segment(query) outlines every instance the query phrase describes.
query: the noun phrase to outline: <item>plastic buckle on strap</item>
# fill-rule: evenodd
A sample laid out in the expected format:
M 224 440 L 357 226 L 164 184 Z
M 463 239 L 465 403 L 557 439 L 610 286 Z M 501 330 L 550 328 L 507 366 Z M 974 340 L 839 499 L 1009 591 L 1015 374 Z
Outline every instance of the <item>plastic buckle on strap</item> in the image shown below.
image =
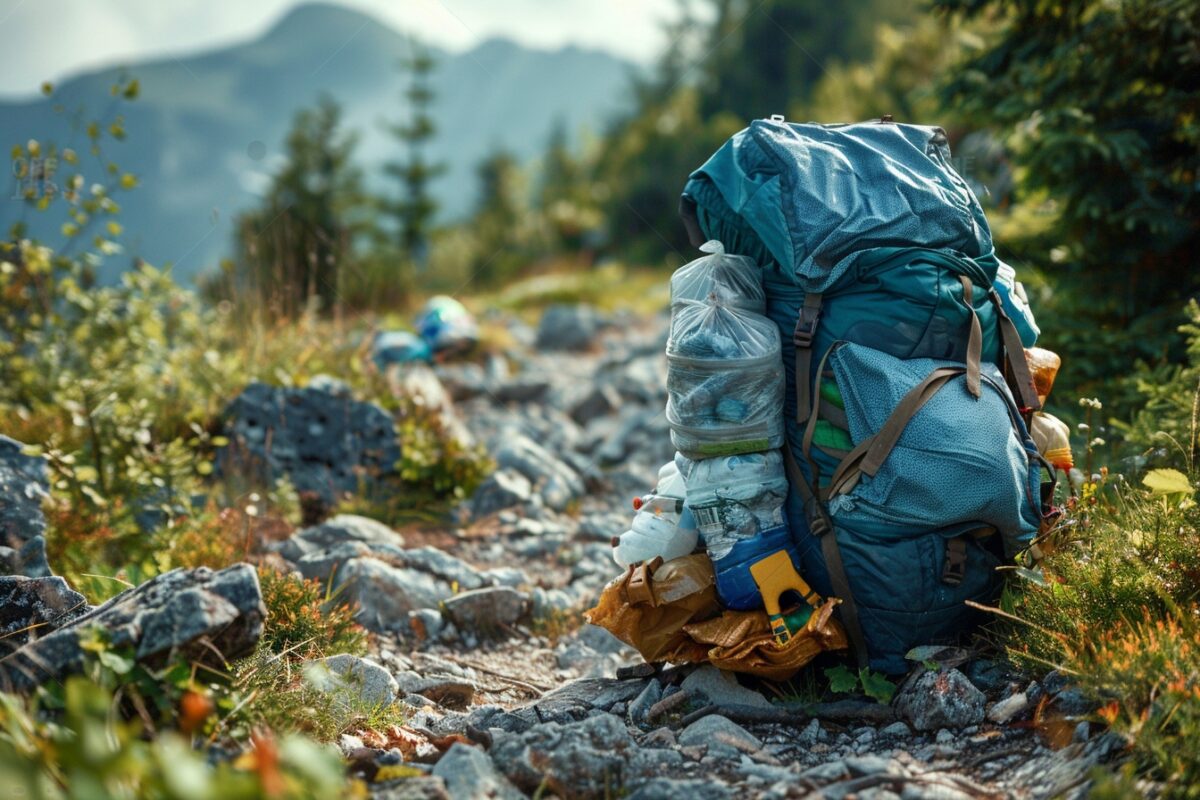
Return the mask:
M 962 537 L 947 540 L 945 558 L 941 579 L 944 584 L 951 586 L 959 586 L 964 579 L 967 560 L 966 542 Z
M 798 316 L 796 325 L 793 334 L 793 343 L 798 348 L 810 349 L 812 344 L 821 315 L 819 310 L 811 310 L 804 307 Z

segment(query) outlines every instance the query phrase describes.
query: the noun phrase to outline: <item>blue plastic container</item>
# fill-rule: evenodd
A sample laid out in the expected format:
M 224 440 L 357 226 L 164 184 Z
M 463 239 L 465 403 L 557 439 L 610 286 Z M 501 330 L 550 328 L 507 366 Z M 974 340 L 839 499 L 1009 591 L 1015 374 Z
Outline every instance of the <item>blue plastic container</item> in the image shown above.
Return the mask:
M 786 550 L 799 573 L 801 563 L 788 527 L 785 523 L 737 542 L 726 556 L 713 563 L 716 576 L 716 588 L 721 601 L 726 607 L 737 610 L 755 610 L 763 607 L 763 599 L 749 568 L 758 561 L 780 550 Z

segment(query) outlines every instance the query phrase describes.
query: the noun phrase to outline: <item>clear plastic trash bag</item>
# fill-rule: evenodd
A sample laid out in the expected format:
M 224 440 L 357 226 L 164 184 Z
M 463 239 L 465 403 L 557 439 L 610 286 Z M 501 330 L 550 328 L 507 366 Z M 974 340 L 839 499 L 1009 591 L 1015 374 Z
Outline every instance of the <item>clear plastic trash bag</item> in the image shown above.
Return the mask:
M 706 458 L 779 448 L 783 442 L 783 419 L 784 379 L 778 328 L 765 317 L 731 307 L 713 293 L 705 302 L 685 301 L 673 312 L 670 338 L 667 346 L 668 368 L 667 380 L 668 400 L 666 414 L 676 448 L 689 458 Z
M 746 256 L 727 254 L 721 242 L 711 239 L 698 249 L 707 254 L 692 261 L 675 271 L 670 281 L 670 290 L 672 309 L 677 309 L 686 301 L 702 302 L 714 293 L 730 306 L 759 314 L 765 313 L 765 296 L 761 281 L 760 269 L 753 259 Z

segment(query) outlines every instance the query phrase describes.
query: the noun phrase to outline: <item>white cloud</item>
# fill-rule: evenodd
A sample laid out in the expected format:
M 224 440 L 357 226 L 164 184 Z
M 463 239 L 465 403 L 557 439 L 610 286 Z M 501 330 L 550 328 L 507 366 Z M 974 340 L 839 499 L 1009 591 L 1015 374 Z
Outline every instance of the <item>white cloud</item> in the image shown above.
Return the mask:
M 126 63 L 153 56 L 178 55 L 219 46 L 258 35 L 300 0 L 111 0 L 0 0 L 0 95 L 35 93 L 42 80 L 53 80 L 103 64 Z M 341 0 L 346 5 L 368 12 L 394 27 L 412 31 L 443 47 L 460 50 L 491 36 L 503 35 L 532 46 L 554 48 L 572 44 L 605 49 L 642 63 L 649 63 L 662 45 L 661 21 L 674 15 L 677 0 Z

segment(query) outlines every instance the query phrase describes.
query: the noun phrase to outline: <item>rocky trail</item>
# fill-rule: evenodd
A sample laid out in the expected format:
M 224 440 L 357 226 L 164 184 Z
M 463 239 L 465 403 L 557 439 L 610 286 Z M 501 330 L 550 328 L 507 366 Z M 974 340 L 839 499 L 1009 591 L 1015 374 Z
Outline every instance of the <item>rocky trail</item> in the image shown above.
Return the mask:
M 620 570 L 612 561 L 610 539 L 628 527 L 631 498 L 650 489 L 660 465 L 674 455 L 663 410 L 665 318 L 601 317 L 584 306 L 548 310 L 538 330 L 510 319 L 511 351 L 486 361 L 407 369 L 395 377 L 398 389 L 442 410 L 446 423 L 487 447 L 498 468 L 462 507 L 454 521 L 415 522 L 396 530 L 362 516 L 340 515 L 294 533 L 266 557 L 277 565 L 326 582 L 360 607 L 359 621 L 374 633 L 369 657 L 334 656 L 325 664 L 361 701 L 403 703 L 410 713 L 403 729 L 345 734 L 340 743 L 353 772 L 366 778 L 377 798 L 735 798 L 1041 798 L 1085 795 L 1091 768 L 1120 756 L 1125 742 L 1089 726 L 1090 704 L 1056 672 L 1037 680 L 972 651 L 949 649 L 912 671 L 888 706 L 854 694 L 815 699 L 800 678 L 782 686 L 736 679 L 711 667 L 652 667 L 605 630 L 582 623 L 582 613 Z M 78 652 L 70 631 L 83 620 L 103 617 L 149 657 L 219 630 L 229 651 L 246 650 L 264 623 L 250 591 L 254 573 L 243 568 L 170 574 L 151 582 L 174 582 L 92 610 L 38 559 L 40 528 L 24 529 L 24 546 L 2 554 L 14 576 L 0 579 L 5 633 L 40 623 L 55 631 L 34 640 L 7 638 L 0 670 L 14 684 L 68 671 Z M 28 501 L 38 497 L 38 476 L 17 454 L 1 451 L 0 480 Z M 304 390 L 303 403 L 316 407 L 341 391 L 334 385 Z M 302 486 L 307 463 L 300 442 L 291 474 Z M 232 426 L 246 434 L 256 410 L 243 408 Z M 347 454 L 326 452 L 317 469 L 331 470 Z

